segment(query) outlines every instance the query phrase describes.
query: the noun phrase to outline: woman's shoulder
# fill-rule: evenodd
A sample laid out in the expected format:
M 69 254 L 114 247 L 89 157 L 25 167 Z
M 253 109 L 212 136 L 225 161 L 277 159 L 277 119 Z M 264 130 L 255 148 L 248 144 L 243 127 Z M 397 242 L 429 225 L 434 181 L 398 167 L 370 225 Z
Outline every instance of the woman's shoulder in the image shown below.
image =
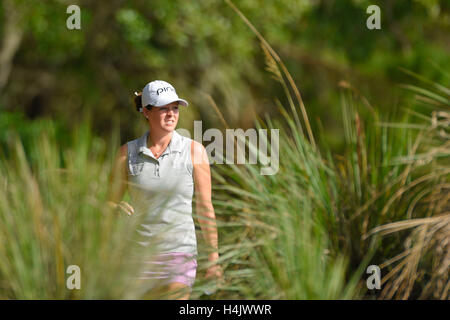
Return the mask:
M 178 130 L 174 130 L 173 133 L 176 137 L 179 140 L 184 142 L 189 141 L 191 141 L 190 135 L 189 131 L 183 131 L 186 129 L 176 129 Z
M 190 150 L 192 145 L 195 141 L 189 137 L 189 132 L 188 135 L 185 135 L 184 132 L 179 132 L 176 130 L 173 132 L 175 136 L 176 134 L 175 145 L 177 147 L 174 147 L 184 151 Z
M 122 145 L 119 150 L 119 155 L 122 157 L 126 156 L 128 151 L 128 143 L 126 143 Z
M 130 152 L 134 152 L 142 145 L 146 145 L 146 138 L 147 132 L 144 133 L 144 134 L 132 140 L 127 141 L 122 147 L 126 146 L 126 147 L 125 151 Z
M 207 162 L 209 164 L 208 158 L 207 156 L 206 149 L 203 145 L 203 144 L 194 140 L 191 140 L 190 149 L 192 163 L 194 166 L 202 164 Z

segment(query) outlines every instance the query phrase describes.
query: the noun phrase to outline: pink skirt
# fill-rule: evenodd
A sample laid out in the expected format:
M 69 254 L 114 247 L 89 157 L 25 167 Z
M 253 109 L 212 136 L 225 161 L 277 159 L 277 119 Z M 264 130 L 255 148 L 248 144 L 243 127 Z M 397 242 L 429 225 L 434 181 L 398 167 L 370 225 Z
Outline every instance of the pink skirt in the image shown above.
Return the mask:
M 191 288 L 195 280 L 197 265 L 196 257 L 192 254 L 180 252 L 174 252 L 172 253 L 165 253 L 159 254 L 152 258 L 152 260 L 147 262 L 148 268 L 144 271 L 143 271 L 141 279 L 161 279 L 161 285 L 176 282 L 180 282 Z

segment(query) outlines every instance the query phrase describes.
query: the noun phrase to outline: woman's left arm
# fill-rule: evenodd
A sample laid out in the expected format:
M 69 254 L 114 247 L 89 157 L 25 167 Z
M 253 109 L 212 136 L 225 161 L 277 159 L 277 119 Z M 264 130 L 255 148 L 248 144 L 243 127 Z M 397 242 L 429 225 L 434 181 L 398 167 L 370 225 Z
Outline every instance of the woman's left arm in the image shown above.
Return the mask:
M 217 262 L 219 258 L 218 247 L 218 235 L 215 214 L 211 199 L 211 177 L 209 160 L 205 148 L 202 144 L 192 140 L 191 149 L 191 154 L 194 170 L 193 170 L 195 194 L 196 200 L 196 212 L 199 218 L 198 219 L 205 241 L 212 248 L 208 255 L 208 260 L 213 264 L 207 271 L 205 277 L 215 276 L 221 278 L 223 274 L 221 269 Z M 204 217 L 206 219 L 201 219 L 200 217 Z

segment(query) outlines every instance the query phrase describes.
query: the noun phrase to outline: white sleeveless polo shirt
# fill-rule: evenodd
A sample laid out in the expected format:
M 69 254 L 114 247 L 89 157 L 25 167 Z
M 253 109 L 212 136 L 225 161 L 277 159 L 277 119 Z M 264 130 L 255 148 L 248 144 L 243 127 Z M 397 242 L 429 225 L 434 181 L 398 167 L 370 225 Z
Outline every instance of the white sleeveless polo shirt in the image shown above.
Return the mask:
M 191 157 L 191 145 L 192 139 L 182 136 L 174 130 L 169 145 L 157 160 L 147 146 L 148 131 L 140 138 L 127 142 L 128 150 L 128 177 L 131 202 L 136 214 L 145 214 L 144 221 L 138 230 L 144 237 L 148 237 L 148 242 L 142 244 L 156 246 L 159 253 L 180 252 L 197 255 L 197 245 L 194 222 L 192 216 L 192 199 L 194 191 L 193 168 Z

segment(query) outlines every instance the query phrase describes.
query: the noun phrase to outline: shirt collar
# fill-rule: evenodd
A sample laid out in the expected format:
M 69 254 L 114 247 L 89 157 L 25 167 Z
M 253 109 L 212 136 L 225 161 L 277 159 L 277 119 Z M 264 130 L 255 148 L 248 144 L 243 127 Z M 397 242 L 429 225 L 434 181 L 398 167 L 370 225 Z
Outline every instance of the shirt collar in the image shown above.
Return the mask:
M 179 133 L 178 133 L 174 130 L 172 133 L 172 138 L 164 152 L 161 155 L 167 154 L 175 152 L 181 152 L 181 137 Z M 147 139 L 149 134 L 149 130 L 146 133 L 139 138 L 138 145 L 138 153 L 144 153 L 144 154 L 154 158 L 150 150 L 147 146 Z

